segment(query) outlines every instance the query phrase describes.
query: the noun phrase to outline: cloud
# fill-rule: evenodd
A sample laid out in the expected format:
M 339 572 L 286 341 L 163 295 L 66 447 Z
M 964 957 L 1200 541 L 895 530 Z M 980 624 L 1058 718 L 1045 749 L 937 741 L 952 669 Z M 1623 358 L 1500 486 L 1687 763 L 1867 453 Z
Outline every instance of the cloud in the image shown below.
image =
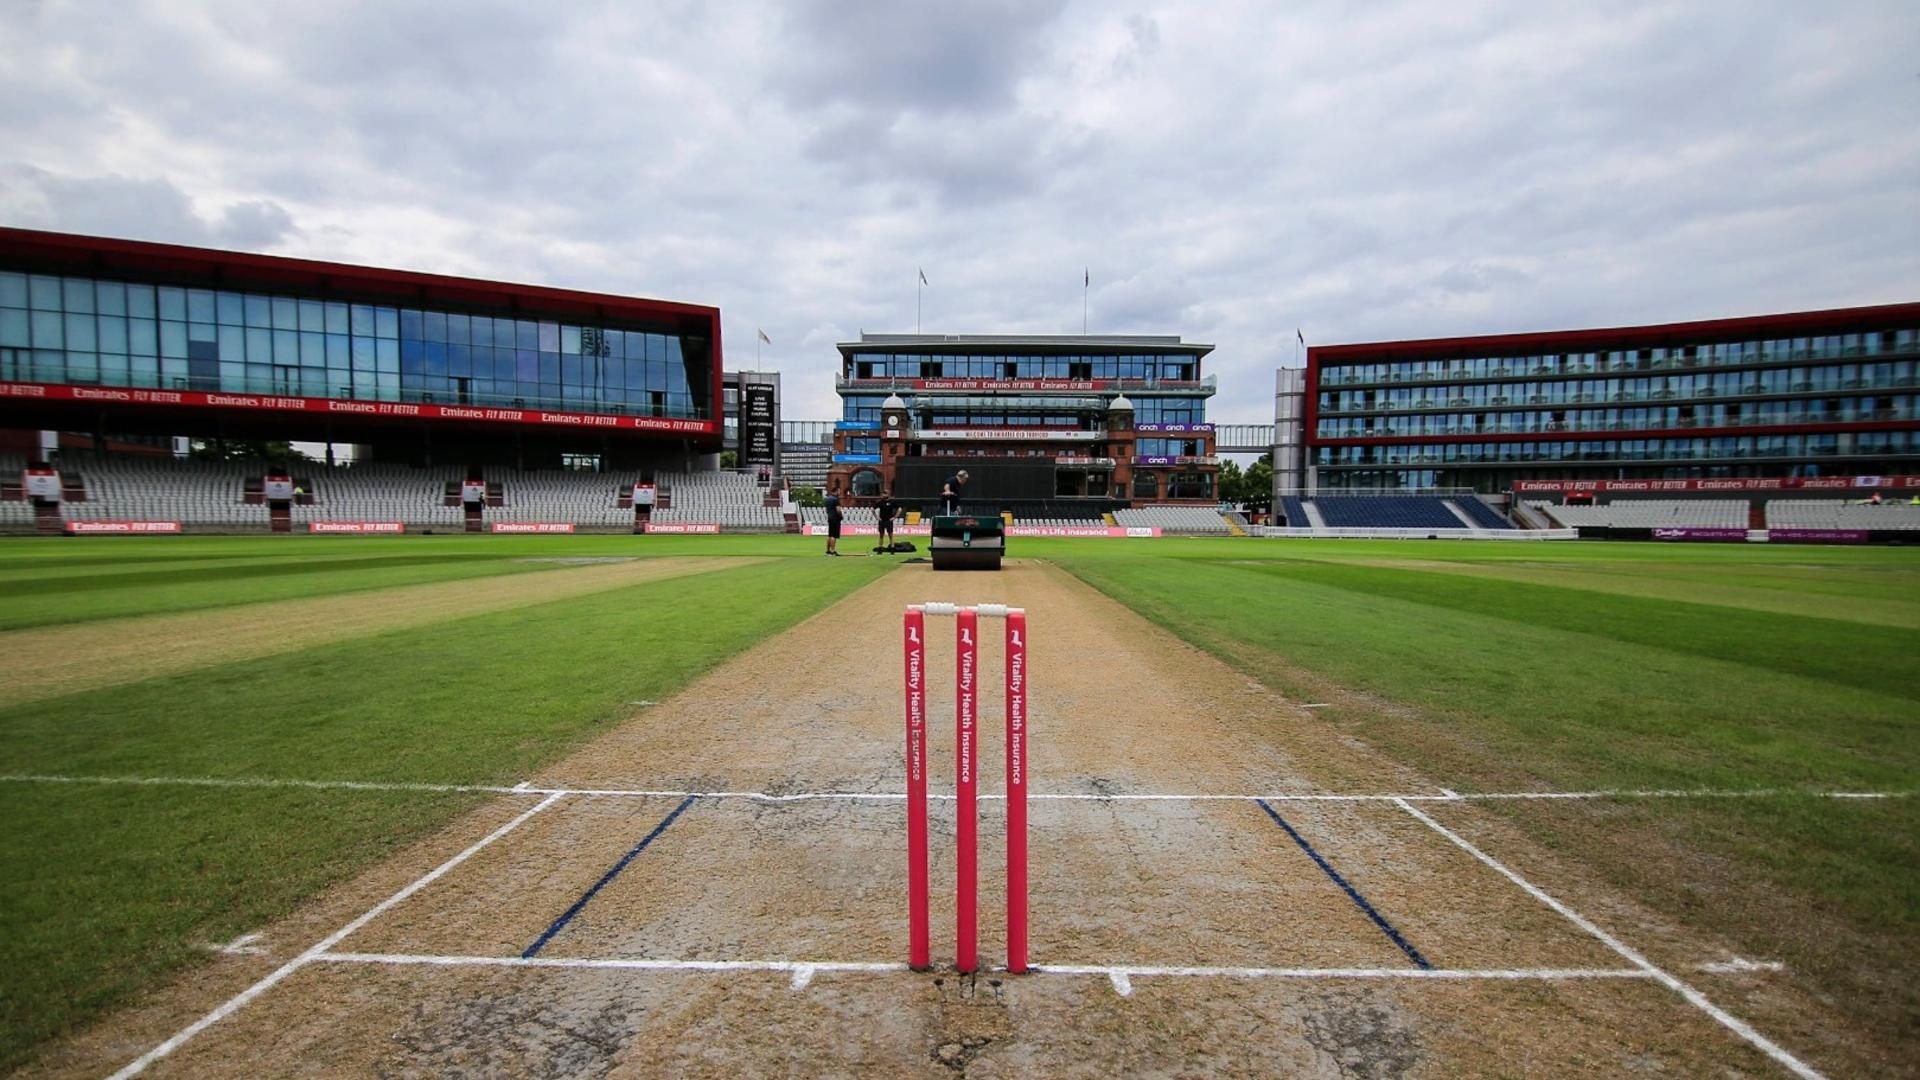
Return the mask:
M 883 114 L 916 111 L 940 113 L 993 110 L 1014 105 L 1021 80 L 1046 57 L 1045 31 L 1064 8 L 1064 0 L 984 0 L 963 4 L 898 3 L 891 0 L 801 0 L 783 5 L 785 30 L 780 51 L 773 56 L 767 84 L 801 110 L 849 104 Z
M 0 218 L 19 226 L 195 245 L 270 252 L 298 231 L 289 211 L 267 199 L 230 203 L 211 214 L 202 214 L 184 192 L 165 179 L 115 176 L 64 177 L 17 163 L 0 170 L 6 181 L 0 192 Z
M 928 331 L 1077 332 L 1086 267 L 1093 330 L 1176 334 L 1217 345 L 1215 419 L 1251 423 L 1271 413 L 1272 367 L 1294 361 L 1294 326 L 1316 343 L 1645 322 L 1915 299 L 1920 286 L 1920 132 L 1910 119 L 1919 81 L 1905 45 L 1920 27 L 1912 5 L 1877 0 L 1815 9 L 1786 0 L 1739 5 L 1458 3 L 1216 2 L 1165 10 L 1148 4 L 793 2 L 526 5 L 508 0 L 434 4 L 130 1 L 105 20 L 86 4 L 35 5 L 0 38 L 0 219 L 11 224 L 225 246 L 719 304 L 736 363 L 765 326 L 791 418 L 833 416 L 834 339 L 914 326 L 917 298 Z

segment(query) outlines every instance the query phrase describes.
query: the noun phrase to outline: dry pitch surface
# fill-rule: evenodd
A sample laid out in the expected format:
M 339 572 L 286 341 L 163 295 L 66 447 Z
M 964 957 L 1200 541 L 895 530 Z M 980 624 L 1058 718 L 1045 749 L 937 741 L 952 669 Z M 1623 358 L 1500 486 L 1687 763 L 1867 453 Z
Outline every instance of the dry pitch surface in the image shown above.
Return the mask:
M 1697 962 L 1722 955 L 1532 847 L 1476 808 L 1318 724 L 1303 704 L 1282 700 L 1048 566 L 1014 562 L 1000 575 L 939 575 L 906 567 L 716 671 L 449 828 L 40 1060 L 45 1074 L 99 1076 L 136 1062 L 151 1076 L 364 1075 L 1178 1075 L 1789 1074 L 1798 1060 L 1777 1048 L 1825 1021 L 1816 1003 L 1760 974 L 1704 975 Z M 952 802 L 934 803 L 934 974 L 905 971 L 903 788 L 899 614 L 906 603 L 935 599 L 1020 604 L 1030 613 L 1032 778 L 1032 802 L 1032 975 L 952 973 Z M 935 792 L 952 791 L 952 622 L 931 619 Z M 982 961 L 1003 958 L 1002 803 L 982 803 Z M 983 794 L 1001 790 L 997 634 L 984 635 Z M 1420 798 L 1318 799 L 1303 796 L 1358 794 Z

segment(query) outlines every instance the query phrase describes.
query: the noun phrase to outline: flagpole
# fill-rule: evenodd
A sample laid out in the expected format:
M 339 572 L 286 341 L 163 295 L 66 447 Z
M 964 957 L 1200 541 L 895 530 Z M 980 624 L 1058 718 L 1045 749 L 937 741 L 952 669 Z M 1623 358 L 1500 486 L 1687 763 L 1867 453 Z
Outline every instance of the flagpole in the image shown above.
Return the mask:
M 1090 291 L 1090 269 L 1083 276 L 1083 324 L 1082 337 L 1086 336 L 1087 332 L 1088 295 Z
M 921 294 L 924 284 L 924 275 L 922 270 L 917 278 L 916 285 L 916 335 L 921 334 Z

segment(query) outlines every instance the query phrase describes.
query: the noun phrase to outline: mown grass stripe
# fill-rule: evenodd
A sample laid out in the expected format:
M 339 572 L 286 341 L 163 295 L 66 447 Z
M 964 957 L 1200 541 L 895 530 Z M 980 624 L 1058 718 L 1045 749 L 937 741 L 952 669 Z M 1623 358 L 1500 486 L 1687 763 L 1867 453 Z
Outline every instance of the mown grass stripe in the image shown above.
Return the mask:
M 336 790 L 220 784 L 226 779 L 340 776 L 373 783 L 511 786 L 628 712 L 631 699 L 661 700 L 727 658 L 819 611 L 892 567 L 879 561 L 774 559 L 726 570 L 629 586 L 571 599 L 324 646 L 300 654 L 247 661 L 0 710 L 0 772 L 49 775 L 194 776 L 209 783 L 66 785 L 55 795 L 35 784 L 0 784 L 0 969 L 0 1073 L 21 1065 L 37 1044 L 76 1027 L 209 954 L 199 945 L 255 929 L 494 795 L 411 790 Z
M 1774 671 L 1786 671 L 1837 684 L 1881 692 L 1903 692 L 1912 686 L 1904 661 L 1920 649 L 1920 631 L 1855 623 L 1842 618 L 1757 612 L 1672 598 L 1660 600 L 1579 591 L 1551 585 L 1461 577 L 1437 572 L 1325 564 L 1241 567 L 1251 573 L 1271 574 L 1335 588 L 1539 627 L 1571 632 Z

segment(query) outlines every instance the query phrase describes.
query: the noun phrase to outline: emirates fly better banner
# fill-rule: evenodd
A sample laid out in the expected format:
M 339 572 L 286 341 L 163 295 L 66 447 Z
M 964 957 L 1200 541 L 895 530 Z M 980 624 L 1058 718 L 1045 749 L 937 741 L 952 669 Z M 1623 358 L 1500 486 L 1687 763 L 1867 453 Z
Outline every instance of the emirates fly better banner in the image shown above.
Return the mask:
M 1668 480 L 1566 481 L 1515 481 L 1513 487 L 1515 494 L 1578 492 L 1616 493 L 1635 492 L 1851 491 L 1869 489 L 1903 490 L 1920 488 L 1920 476 L 1901 475 L 1789 478 L 1731 478 Z
M 183 530 L 179 521 L 69 521 L 65 523 L 66 533 L 73 535 L 106 534 L 177 534 Z
M 405 531 L 405 524 L 397 521 L 383 522 L 353 521 L 311 521 L 308 527 L 310 534 L 399 534 Z
M 0 398 L 25 398 L 45 401 L 217 408 L 265 412 L 484 422 L 598 429 L 634 430 L 678 434 L 715 434 L 719 429 L 718 421 L 686 418 L 610 415 L 530 409 L 294 397 L 221 392 L 182 391 L 0 382 Z

